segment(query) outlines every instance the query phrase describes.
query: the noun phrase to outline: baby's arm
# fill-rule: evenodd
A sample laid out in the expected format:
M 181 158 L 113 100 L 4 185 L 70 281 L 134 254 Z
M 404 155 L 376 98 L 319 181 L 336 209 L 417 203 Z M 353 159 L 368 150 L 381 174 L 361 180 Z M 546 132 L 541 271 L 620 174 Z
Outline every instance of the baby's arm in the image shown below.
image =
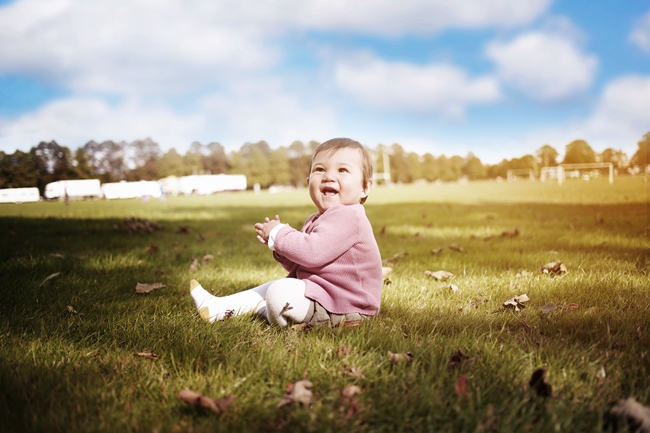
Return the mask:
M 276 215 L 273 221 L 266 217 L 263 223 L 256 223 L 255 226 L 256 231 L 258 240 L 265 245 L 268 242 L 269 236 L 272 230 L 277 226 L 282 224 L 278 215 Z

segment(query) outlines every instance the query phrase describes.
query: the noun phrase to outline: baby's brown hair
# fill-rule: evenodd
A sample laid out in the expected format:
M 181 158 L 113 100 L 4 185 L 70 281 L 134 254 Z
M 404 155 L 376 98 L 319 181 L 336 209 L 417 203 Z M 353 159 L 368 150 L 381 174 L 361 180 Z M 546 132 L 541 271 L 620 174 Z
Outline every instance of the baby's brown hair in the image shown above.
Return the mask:
M 369 187 L 369 184 L 372 180 L 374 169 L 374 163 L 369 153 L 363 145 L 357 141 L 347 138 L 334 138 L 324 142 L 317 147 L 310 162 L 310 171 L 315 156 L 322 152 L 328 152 L 333 153 L 340 149 L 347 148 L 355 149 L 359 150 L 362 156 L 362 185 L 364 189 Z M 359 203 L 363 204 L 366 200 L 367 196 L 361 199 Z

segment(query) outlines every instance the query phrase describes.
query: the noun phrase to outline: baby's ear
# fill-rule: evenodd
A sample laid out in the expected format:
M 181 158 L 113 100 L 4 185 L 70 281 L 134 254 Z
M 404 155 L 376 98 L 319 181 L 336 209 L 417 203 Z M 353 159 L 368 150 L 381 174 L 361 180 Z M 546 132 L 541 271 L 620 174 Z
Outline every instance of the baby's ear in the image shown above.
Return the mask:
M 373 179 L 369 179 L 365 186 L 365 188 L 363 188 L 362 197 L 364 198 L 368 196 L 372 188 L 373 184 Z

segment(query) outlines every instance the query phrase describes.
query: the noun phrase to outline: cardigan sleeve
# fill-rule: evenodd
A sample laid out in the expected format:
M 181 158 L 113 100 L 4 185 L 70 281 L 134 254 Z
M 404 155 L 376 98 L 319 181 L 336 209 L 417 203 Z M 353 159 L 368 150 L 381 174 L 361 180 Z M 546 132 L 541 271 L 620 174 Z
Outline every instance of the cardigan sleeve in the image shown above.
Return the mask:
M 357 213 L 345 205 L 337 205 L 325 211 L 314 223 L 313 231 L 307 232 L 300 232 L 289 227 L 282 228 L 277 234 L 274 248 L 277 253 L 286 259 L 299 265 L 311 268 L 323 266 L 333 261 L 351 248 L 360 238 L 360 222 Z

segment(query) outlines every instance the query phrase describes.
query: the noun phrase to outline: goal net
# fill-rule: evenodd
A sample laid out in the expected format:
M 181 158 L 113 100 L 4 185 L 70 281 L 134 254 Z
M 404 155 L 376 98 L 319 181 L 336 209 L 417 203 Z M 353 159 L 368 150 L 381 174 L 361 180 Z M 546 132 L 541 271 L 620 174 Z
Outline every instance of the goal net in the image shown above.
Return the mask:
M 609 183 L 612 184 L 614 179 L 614 168 L 612 163 L 584 163 L 582 164 L 561 164 L 556 167 L 542 167 L 540 174 L 540 181 L 553 180 L 557 180 L 559 185 L 563 184 L 566 179 L 576 179 L 589 180 L 608 175 Z

